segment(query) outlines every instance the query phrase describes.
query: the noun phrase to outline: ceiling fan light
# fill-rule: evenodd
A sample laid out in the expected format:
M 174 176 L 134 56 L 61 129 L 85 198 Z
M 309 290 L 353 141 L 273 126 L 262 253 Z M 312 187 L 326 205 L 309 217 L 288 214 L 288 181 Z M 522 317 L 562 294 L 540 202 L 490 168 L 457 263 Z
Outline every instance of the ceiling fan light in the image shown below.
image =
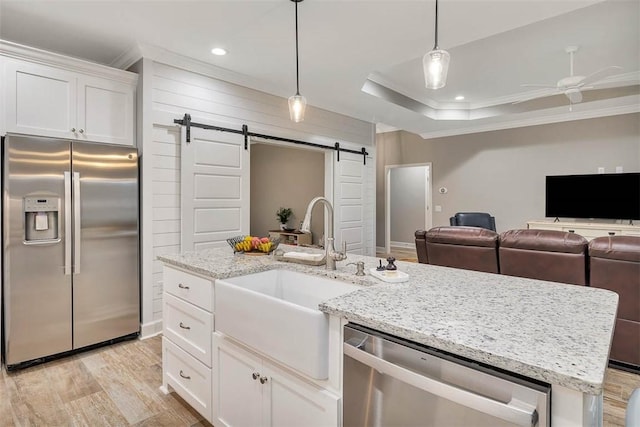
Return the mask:
M 288 102 L 290 115 L 290 119 L 294 122 L 298 123 L 304 120 L 304 116 L 307 103 L 306 98 L 299 94 L 289 97 Z
M 434 49 L 423 56 L 423 67 L 425 79 L 425 86 L 429 89 L 438 89 L 445 86 L 449 64 L 450 56 L 447 51 L 440 49 Z

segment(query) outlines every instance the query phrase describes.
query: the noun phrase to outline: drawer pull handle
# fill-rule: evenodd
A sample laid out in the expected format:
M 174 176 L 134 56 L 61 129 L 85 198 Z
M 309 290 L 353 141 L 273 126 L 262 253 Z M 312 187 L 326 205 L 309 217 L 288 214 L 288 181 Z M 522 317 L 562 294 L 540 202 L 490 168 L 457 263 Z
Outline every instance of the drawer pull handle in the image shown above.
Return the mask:
M 608 235 L 613 236 L 615 235 L 615 232 L 608 232 Z
M 268 378 L 264 376 L 260 377 L 260 382 L 261 384 L 265 384 L 268 380 Z
M 180 327 L 180 328 L 188 330 L 192 329 L 188 326 L 185 326 L 181 321 L 179 325 Z
M 178 286 L 179 288 L 184 289 L 189 289 L 189 286 L 186 286 L 181 283 L 179 283 Z
M 575 230 L 568 230 L 569 233 L 575 233 Z
M 257 372 L 253 372 L 255 373 L 252 373 L 252 377 L 255 381 L 256 380 L 260 377 L 260 374 Z
M 182 378 L 190 380 L 192 378 L 189 376 L 184 375 L 183 371 L 181 370 L 180 370 L 180 375 Z

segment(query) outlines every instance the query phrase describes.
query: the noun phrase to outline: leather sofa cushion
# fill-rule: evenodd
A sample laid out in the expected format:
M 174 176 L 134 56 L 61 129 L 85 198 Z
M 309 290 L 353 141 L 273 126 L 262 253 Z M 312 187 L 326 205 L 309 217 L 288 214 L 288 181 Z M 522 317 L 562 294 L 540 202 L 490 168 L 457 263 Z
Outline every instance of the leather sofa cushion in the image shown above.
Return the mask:
M 577 234 L 554 230 L 519 229 L 504 231 L 500 236 L 500 246 L 507 248 L 522 249 L 539 251 L 556 252 L 578 254 L 585 254 L 588 242 L 584 237 Z
M 592 258 L 601 258 L 627 261 L 640 263 L 640 237 L 632 236 L 605 236 L 593 239 L 589 244 L 589 256 Z
M 425 239 L 428 243 L 438 243 L 458 245 L 485 247 L 496 248 L 499 235 L 494 231 L 478 227 L 462 226 L 443 226 L 441 227 L 435 227 L 426 232 Z

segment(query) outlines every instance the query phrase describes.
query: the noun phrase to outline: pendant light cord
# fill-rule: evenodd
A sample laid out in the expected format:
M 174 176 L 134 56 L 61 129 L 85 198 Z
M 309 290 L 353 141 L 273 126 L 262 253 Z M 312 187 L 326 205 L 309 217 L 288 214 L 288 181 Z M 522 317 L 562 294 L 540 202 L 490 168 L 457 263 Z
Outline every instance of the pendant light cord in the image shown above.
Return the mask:
M 296 52 L 296 95 L 300 95 L 299 90 L 299 69 L 298 48 L 298 1 L 294 1 L 295 5 L 295 18 Z
M 434 49 L 432 50 L 437 50 L 438 48 L 438 0 L 435 0 L 435 38 Z

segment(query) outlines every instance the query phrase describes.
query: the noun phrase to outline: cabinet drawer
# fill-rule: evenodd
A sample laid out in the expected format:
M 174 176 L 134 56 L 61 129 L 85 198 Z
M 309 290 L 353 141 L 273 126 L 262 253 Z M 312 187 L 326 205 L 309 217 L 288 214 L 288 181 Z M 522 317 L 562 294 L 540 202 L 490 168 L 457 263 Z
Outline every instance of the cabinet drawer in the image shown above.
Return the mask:
M 163 286 L 165 291 L 175 296 L 183 299 L 209 312 L 213 312 L 213 286 L 211 281 L 200 277 L 196 276 L 165 266 L 163 269 Z
M 174 344 L 167 338 L 163 336 L 163 369 L 165 373 L 166 381 L 174 390 L 180 396 L 209 421 L 211 421 L 211 409 L 212 371 L 210 369 Z
M 211 367 L 211 335 L 213 331 L 213 315 L 210 313 L 167 293 L 164 293 L 163 322 L 163 332 L 164 336 L 170 339 L 176 344 L 206 365 Z

